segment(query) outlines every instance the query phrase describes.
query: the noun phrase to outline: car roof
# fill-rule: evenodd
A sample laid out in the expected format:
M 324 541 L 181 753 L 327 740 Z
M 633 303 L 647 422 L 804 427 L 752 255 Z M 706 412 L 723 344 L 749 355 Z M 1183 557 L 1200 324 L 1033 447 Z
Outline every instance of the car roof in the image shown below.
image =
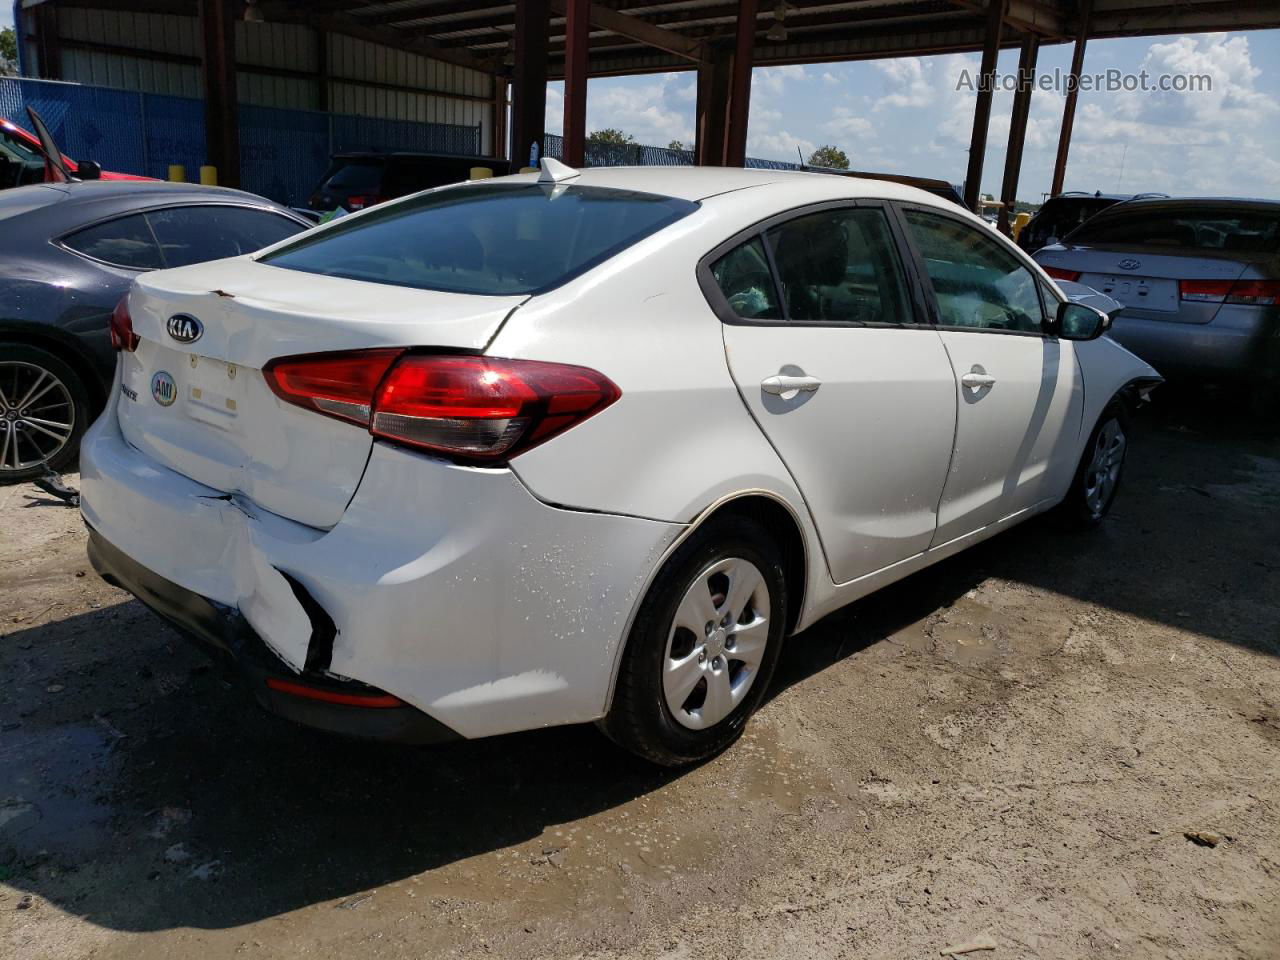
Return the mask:
M 1143 197 L 1125 202 L 1122 206 L 1108 208 L 1104 213 L 1118 215 L 1135 211 L 1148 211 L 1154 209 L 1184 209 L 1236 207 L 1245 210 L 1262 210 L 1272 212 L 1280 211 L 1280 201 L 1257 198 L 1223 197 L 1195 197 L 1187 198 Z
M 276 206 L 274 202 L 254 194 L 229 188 L 155 180 L 89 180 L 64 183 L 49 183 L 13 188 L 17 190 L 45 189 L 59 192 L 64 195 L 60 203 L 88 203 L 116 199 L 138 199 L 161 202 L 192 200 L 208 201 L 218 200 Z
M 804 183 L 810 195 L 815 187 L 833 200 L 860 197 L 903 200 L 954 209 L 954 205 L 920 189 L 891 181 L 847 176 L 837 176 L 822 172 L 699 166 L 628 166 L 624 167 L 591 167 L 580 170 L 568 183 L 578 186 L 593 186 L 661 195 L 695 202 L 738 190 L 764 188 L 780 191 L 791 185 Z M 535 182 L 540 174 L 529 173 L 500 178 L 496 181 Z

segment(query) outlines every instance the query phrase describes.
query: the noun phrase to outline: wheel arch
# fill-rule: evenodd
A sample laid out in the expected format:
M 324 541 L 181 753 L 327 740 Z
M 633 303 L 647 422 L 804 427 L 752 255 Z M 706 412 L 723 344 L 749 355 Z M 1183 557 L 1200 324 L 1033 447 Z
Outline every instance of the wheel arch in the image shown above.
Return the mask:
M 679 547 L 690 537 L 708 523 L 723 516 L 739 516 L 749 518 L 763 526 L 776 540 L 782 554 L 783 570 L 789 599 L 785 635 L 790 635 L 800 621 L 808 591 L 807 582 L 815 558 L 796 509 L 779 494 L 763 489 L 741 490 L 724 496 L 701 511 L 667 547 L 649 572 L 641 589 L 636 596 L 621 639 L 615 654 L 603 712 L 607 714 L 613 703 L 619 670 L 637 613 L 659 572 Z
M 27 322 L 0 319 L 0 340 L 21 344 L 45 350 L 69 365 L 80 378 L 96 410 L 100 409 L 107 400 L 108 386 L 90 354 L 71 336 L 46 326 Z

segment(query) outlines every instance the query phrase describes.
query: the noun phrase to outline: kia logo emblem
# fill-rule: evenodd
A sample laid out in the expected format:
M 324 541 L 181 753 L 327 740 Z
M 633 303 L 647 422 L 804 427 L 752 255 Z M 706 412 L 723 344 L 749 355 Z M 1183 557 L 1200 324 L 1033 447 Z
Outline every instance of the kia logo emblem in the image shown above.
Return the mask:
M 194 317 L 186 314 L 178 314 L 169 318 L 166 325 L 167 332 L 172 339 L 181 343 L 192 343 L 199 339 L 203 332 L 203 327 L 200 321 Z
M 1139 260 L 1131 258 L 1126 258 L 1118 262 L 1118 267 L 1125 270 L 1134 270 L 1140 267 L 1141 264 Z

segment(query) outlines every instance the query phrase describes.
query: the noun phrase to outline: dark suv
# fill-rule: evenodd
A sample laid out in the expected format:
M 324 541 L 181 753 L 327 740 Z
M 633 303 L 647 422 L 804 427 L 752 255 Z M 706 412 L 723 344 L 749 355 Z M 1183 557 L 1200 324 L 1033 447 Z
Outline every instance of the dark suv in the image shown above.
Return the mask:
M 1165 194 L 1156 193 L 1128 194 L 1114 194 L 1075 192 L 1066 192 L 1047 199 L 1018 235 L 1017 244 L 1029 253 L 1033 253 L 1042 247 L 1058 241 L 1098 213 L 1117 203 L 1135 199 L 1152 198 L 1167 198 Z
M 353 152 L 335 154 L 328 169 L 309 199 L 308 206 L 313 210 L 330 212 L 340 206 L 348 211 L 356 211 L 380 202 L 434 187 L 467 180 L 473 167 L 488 167 L 497 177 L 511 172 L 510 161 L 497 158 L 400 152 Z

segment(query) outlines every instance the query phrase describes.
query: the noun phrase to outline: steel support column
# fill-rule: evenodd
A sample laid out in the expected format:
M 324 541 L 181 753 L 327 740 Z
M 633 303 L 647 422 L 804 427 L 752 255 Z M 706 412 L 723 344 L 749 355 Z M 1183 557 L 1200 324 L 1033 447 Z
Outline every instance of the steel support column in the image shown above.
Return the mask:
M 38 76 L 44 79 L 58 80 L 62 78 L 61 60 L 62 47 L 58 26 L 57 9 L 52 3 L 45 3 L 33 8 L 36 25 L 36 41 L 38 65 Z
M 728 113 L 723 164 L 727 166 L 744 166 L 751 91 L 751 81 L 757 19 L 757 0 L 739 0 L 737 18 L 736 35 L 729 90 Z
M 988 133 L 997 60 L 1000 46 L 1005 0 L 988 0 L 988 10 L 978 94 L 974 112 L 974 118 L 965 184 L 965 203 L 973 212 L 978 212 L 981 195 L 981 183 Z
M 1010 236 L 1011 216 L 1015 202 L 1023 155 L 1031 98 L 1034 88 L 1040 38 L 1037 34 L 1027 33 L 1022 40 L 1018 68 L 1019 85 L 1014 97 L 1001 196 L 1002 206 L 999 213 L 998 225 L 1001 232 Z
M 727 47 L 714 46 L 709 49 L 707 59 L 699 63 L 697 71 L 695 141 L 695 163 L 704 166 L 719 166 L 724 164 L 726 124 L 728 118 L 729 92 L 732 58 L 731 52 Z
M 489 156 L 501 158 L 506 155 L 506 141 L 508 126 L 507 80 L 501 75 L 495 74 L 491 76 L 493 94 L 492 98 L 491 135 Z
M 1078 95 L 1078 87 L 1090 28 L 1093 0 L 1080 0 L 1079 22 L 1070 71 L 1070 85 L 1067 91 L 1051 188 L 1051 195 L 1062 193 Z
M 209 163 L 216 167 L 219 185 L 236 187 L 240 186 L 240 157 L 237 100 L 235 37 L 234 28 L 238 4 L 228 0 L 199 0 L 198 8 L 202 41 L 202 74 L 205 104 L 206 155 Z
M 587 88 L 587 68 L 590 0 L 565 0 L 565 50 L 563 120 L 563 161 L 570 166 L 579 167 L 584 163 Z
M 548 0 L 517 0 L 515 12 L 515 60 L 512 77 L 512 134 L 511 155 L 513 171 L 529 164 L 531 145 L 537 143 L 540 157 L 545 127 L 549 17 Z

